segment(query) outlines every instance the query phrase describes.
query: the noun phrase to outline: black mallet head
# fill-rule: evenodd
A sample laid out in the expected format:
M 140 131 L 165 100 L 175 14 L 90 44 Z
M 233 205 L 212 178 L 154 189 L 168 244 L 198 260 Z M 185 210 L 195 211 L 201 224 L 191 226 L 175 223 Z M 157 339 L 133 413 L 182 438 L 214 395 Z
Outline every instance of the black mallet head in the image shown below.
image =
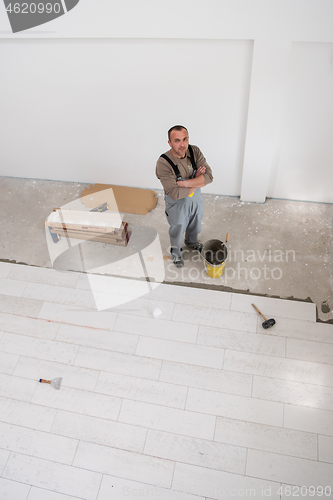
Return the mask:
M 258 313 L 262 316 L 265 321 L 262 323 L 262 327 L 265 329 L 271 328 L 276 322 L 275 319 L 271 318 L 272 319 L 267 319 L 259 310 L 253 303 L 252 305 Z
M 275 319 L 272 318 L 267 320 L 262 323 L 262 327 L 265 329 L 271 328 L 276 322 Z

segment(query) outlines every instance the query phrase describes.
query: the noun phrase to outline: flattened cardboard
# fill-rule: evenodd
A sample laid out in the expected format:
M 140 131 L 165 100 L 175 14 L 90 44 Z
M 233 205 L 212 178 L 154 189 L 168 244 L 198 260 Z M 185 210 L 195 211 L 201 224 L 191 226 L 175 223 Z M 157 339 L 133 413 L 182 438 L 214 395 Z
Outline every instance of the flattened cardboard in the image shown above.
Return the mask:
M 127 187 L 123 186 L 100 184 L 91 184 L 89 188 L 85 188 L 81 194 L 82 201 L 86 207 L 94 208 L 104 203 L 107 203 L 110 209 L 116 211 L 116 207 L 114 207 L 114 200 L 110 193 L 113 192 L 119 212 L 130 213 L 134 214 L 145 215 L 156 207 L 157 201 L 157 197 L 155 191 L 147 189 Z

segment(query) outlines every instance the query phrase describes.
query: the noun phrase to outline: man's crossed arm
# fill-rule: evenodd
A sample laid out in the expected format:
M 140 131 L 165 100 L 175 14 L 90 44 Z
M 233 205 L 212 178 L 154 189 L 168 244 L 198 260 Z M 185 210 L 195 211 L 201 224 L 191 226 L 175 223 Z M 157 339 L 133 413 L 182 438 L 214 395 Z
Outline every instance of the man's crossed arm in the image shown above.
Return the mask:
M 205 180 L 203 175 L 206 171 L 206 167 L 202 166 L 197 169 L 196 175 L 194 178 L 180 181 L 177 181 L 177 185 L 180 187 L 185 187 L 189 188 L 190 192 L 190 195 L 198 188 L 205 186 Z

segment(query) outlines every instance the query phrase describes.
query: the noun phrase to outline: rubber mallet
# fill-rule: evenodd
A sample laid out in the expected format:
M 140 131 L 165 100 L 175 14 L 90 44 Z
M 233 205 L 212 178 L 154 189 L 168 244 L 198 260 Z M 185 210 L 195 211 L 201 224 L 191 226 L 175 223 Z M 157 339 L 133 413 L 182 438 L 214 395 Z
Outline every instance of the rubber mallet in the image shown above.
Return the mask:
M 272 319 L 267 319 L 253 303 L 252 305 L 256 311 L 260 314 L 265 321 L 262 323 L 262 327 L 265 329 L 271 328 L 276 322 L 275 319 L 271 318 Z

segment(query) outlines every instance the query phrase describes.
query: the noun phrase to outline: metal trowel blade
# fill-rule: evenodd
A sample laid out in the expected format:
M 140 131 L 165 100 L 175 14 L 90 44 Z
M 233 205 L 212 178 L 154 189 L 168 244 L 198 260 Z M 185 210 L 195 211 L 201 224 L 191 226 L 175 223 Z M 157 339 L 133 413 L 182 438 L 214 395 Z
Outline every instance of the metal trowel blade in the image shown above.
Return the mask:
M 63 379 L 61 378 L 56 378 L 52 380 L 50 385 L 54 388 L 54 389 L 59 390 Z

